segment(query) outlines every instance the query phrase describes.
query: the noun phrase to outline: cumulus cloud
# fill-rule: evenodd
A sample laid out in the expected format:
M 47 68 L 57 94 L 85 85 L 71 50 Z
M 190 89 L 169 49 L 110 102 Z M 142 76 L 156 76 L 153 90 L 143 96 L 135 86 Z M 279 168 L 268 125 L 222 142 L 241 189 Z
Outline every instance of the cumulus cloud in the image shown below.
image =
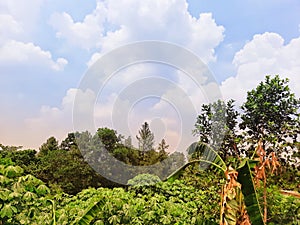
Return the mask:
M 245 44 L 243 48 L 235 54 L 233 61 L 237 71 L 236 76 L 229 78 L 222 82 L 221 89 L 224 96 L 227 99 L 233 98 L 240 104 L 245 101 L 247 92 L 256 87 L 260 81 L 263 81 L 266 75 L 274 75 L 278 74 L 283 78 L 287 77 L 290 81 L 289 85 L 294 93 L 299 97 L 300 93 L 299 85 L 300 83 L 300 63 L 299 59 L 300 55 L 300 37 L 291 40 L 289 43 L 285 44 L 283 39 L 278 33 L 267 33 L 254 35 L 252 40 Z
M 69 62 L 63 58 L 58 58 L 56 61 L 52 59 L 51 53 L 42 49 L 41 47 L 34 44 L 30 41 L 32 38 L 31 36 L 37 28 L 37 24 L 42 4 L 45 0 L 32 0 L 24 1 L 12 0 L 10 1 L 0 0 L 0 47 L 0 64 L 7 67 L 13 65 L 24 66 L 37 66 L 41 67 L 44 66 L 53 70 L 58 71 L 63 70 L 64 66 Z
M 0 14 L 0 22 L 1 20 L 0 27 L 0 43 L 4 43 L 7 39 L 15 37 L 19 35 L 23 32 L 23 28 L 22 28 L 21 24 L 18 23 L 12 15 L 6 14 Z
M 104 3 L 98 2 L 95 10 L 90 14 L 86 16 L 82 22 L 75 22 L 72 17 L 68 14 L 64 12 L 65 13 L 54 13 L 51 17 L 49 21 L 50 25 L 52 25 L 55 30 L 57 30 L 56 35 L 59 38 L 63 38 L 67 39 L 69 43 L 80 47 L 88 49 L 98 46 L 101 40 L 102 34 L 104 31 L 104 26 L 106 11 L 106 9 L 103 4 Z
M 23 38 L 29 38 L 31 34 L 34 30 L 36 26 L 40 12 L 41 7 L 44 0 L 32 0 L 24 1 L 12 0 L 8 1 L 4 0 L 0 0 L 0 19 L 1 23 L 0 28 L 0 32 L 1 36 L 0 41 L 8 40 L 11 39 L 15 39 L 19 40 Z
M 95 53 L 88 63 L 89 67 L 103 54 L 119 46 L 138 41 L 147 40 L 157 40 L 171 42 L 187 48 L 193 51 L 206 63 L 216 60 L 214 49 L 221 43 L 224 37 L 224 27 L 217 24 L 211 13 L 203 13 L 194 18 L 188 11 L 188 6 L 186 0 L 169 0 L 165 1 L 155 0 L 148 0 L 144 1 L 134 0 L 127 1 L 122 0 L 97 1 L 97 7 L 81 21 L 76 21 L 68 12 L 59 12 L 53 13 L 48 22 L 54 28 L 57 38 L 66 40 L 67 44 L 89 50 Z M 133 138 L 144 121 L 150 122 L 160 117 L 166 130 L 165 134 L 158 134 L 159 138 L 164 135 L 170 139 L 171 145 L 175 148 L 183 135 L 190 136 L 195 116 L 190 114 L 189 107 L 198 104 L 204 97 L 199 96 L 199 90 L 193 90 L 193 85 L 185 83 L 184 74 L 179 74 L 175 71 L 170 71 L 162 67 L 154 68 L 148 65 L 142 64 L 135 67 L 131 66 L 123 71 L 119 71 L 119 78 L 112 78 L 108 81 L 113 84 L 102 91 L 107 97 L 104 102 L 94 103 L 97 93 L 81 93 L 88 96 L 89 100 L 82 100 L 82 108 L 76 106 L 78 122 L 77 130 L 86 127 L 87 117 L 91 117 L 91 111 L 86 109 L 92 109 L 92 120 L 98 121 L 97 126 L 110 126 L 109 122 L 113 117 L 112 112 L 118 110 L 121 114 L 123 109 L 134 106 L 122 98 L 119 107 L 114 109 L 114 104 L 120 92 L 136 82 L 148 77 L 158 77 L 172 81 L 173 85 L 179 82 L 179 87 L 185 90 L 186 94 L 178 94 L 177 89 L 172 86 L 159 87 L 160 91 L 156 99 L 131 110 L 128 116 L 129 120 L 133 118 L 136 123 L 130 126 L 130 134 Z M 39 137 L 35 136 L 33 141 L 40 144 L 50 135 L 60 137 L 66 134 L 71 128 L 72 104 L 78 89 L 70 89 L 59 107 L 42 106 L 38 116 L 26 120 L 26 128 L 34 133 L 39 133 Z M 7 41 L 0 51 L 0 60 L 6 63 L 14 61 L 20 63 L 39 62 L 40 65 L 46 65 L 55 70 L 62 69 L 68 62 L 63 59 L 54 60 L 50 52 L 45 51 L 31 43 L 26 44 L 20 41 Z M 180 127 L 182 122 L 180 117 L 189 118 L 188 127 Z M 187 104 L 186 96 L 190 97 L 195 100 L 191 105 Z M 176 111 L 176 107 L 181 109 L 181 115 Z M 10 33 L 19 32 L 15 27 Z M 13 17 L 16 22 L 20 21 Z M 177 106 L 173 107 L 176 102 Z M 122 129 L 118 132 L 122 133 Z
M 82 22 L 75 22 L 69 14 L 65 13 L 56 13 L 51 16 L 50 23 L 57 32 L 57 36 L 65 38 L 68 42 L 84 48 L 99 47 L 99 52 L 90 59 L 93 61 L 102 54 L 117 47 L 131 42 L 145 40 L 157 40 L 173 42 L 186 47 L 192 50 L 202 58 L 206 63 L 215 60 L 214 49 L 223 39 L 224 27 L 217 25 L 211 13 L 204 13 L 199 15 L 199 18 L 192 17 L 187 8 L 188 6 L 186 0 L 170 0 L 166 1 L 154 0 L 141 1 L 137 0 L 128 1 L 122 0 L 108 0 L 103 2 L 98 2 L 96 9 L 90 14 L 86 16 Z
M 5 66 L 16 65 L 16 64 L 20 65 L 33 66 L 31 65 L 39 66 L 43 66 L 48 67 L 56 71 L 63 70 L 64 66 L 69 62 L 63 58 L 59 58 L 55 61 L 53 60 L 50 52 L 42 50 L 39 46 L 37 46 L 32 43 L 25 43 L 12 40 L 5 43 L 0 49 L 0 65 Z

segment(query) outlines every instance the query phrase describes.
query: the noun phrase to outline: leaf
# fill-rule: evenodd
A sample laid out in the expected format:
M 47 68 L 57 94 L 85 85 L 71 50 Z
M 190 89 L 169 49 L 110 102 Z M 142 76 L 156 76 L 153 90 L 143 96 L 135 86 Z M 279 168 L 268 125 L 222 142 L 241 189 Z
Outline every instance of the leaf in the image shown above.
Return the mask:
M 11 192 L 10 190 L 6 189 L 0 189 L 0 198 L 1 200 L 6 201 L 8 199 Z
M 83 215 L 72 223 L 70 224 L 75 225 L 73 224 L 82 225 L 89 225 L 94 219 L 102 209 L 102 207 L 104 204 L 104 199 L 100 199 L 98 202 L 94 202 L 94 204 L 87 210 L 86 211 Z
M 11 182 L 12 180 L 6 177 L 7 176 L 0 175 L 0 182 L 3 186 L 3 183 L 5 185 Z
M 189 154 L 193 154 L 197 151 L 203 152 L 203 153 L 200 157 L 204 157 L 203 156 L 204 153 L 205 158 L 203 159 L 195 159 L 187 163 L 181 167 L 169 176 L 166 180 L 172 182 L 180 177 L 180 176 L 187 167 L 194 164 L 201 162 L 210 164 L 221 170 L 224 172 L 227 170 L 226 164 L 218 153 L 212 148 L 206 144 L 201 142 L 196 142 L 192 144 L 191 144 L 187 150 Z
M 24 194 L 22 199 L 26 201 L 30 201 L 36 198 L 37 197 L 36 194 L 33 193 L 28 191 L 29 192 L 27 192 Z
M 36 190 L 37 194 L 40 195 L 44 195 L 50 193 L 50 190 L 46 185 L 42 184 L 41 185 L 40 184 Z
M 114 216 L 109 217 L 108 221 L 110 222 L 108 223 L 115 225 L 119 223 L 120 223 L 120 217 L 116 215 L 112 215 Z
M 21 167 L 17 166 L 9 166 L 5 168 L 5 176 L 9 177 L 7 178 L 12 178 L 20 176 L 23 172 L 23 169 Z
M 98 220 L 92 225 L 104 225 L 104 222 L 102 220 Z
M 252 224 L 259 225 L 264 225 L 262 214 L 257 195 L 253 181 L 253 178 L 252 178 L 250 166 L 248 160 L 244 165 L 238 169 L 238 181 L 242 186 L 242 192 L 244 196 L 245 205 Z
M 17 208 L 11 205 L 11 204 L 7 204 L 1 209 L 0 213 L 0 217 L 2 218 L 6 217 L 11 218 L 13 217 L 14 213 L 17 213 Z

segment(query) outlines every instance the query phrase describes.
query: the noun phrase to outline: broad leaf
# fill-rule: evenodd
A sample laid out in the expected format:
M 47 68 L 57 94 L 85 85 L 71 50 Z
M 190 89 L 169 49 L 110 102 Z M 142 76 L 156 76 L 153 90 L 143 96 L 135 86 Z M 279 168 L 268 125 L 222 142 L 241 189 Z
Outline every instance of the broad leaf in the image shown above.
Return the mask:
M 258 199 L 252 177 L 251 172 L 250 166 L 248 161 L 247 161 L 237 170 L 238 172 L 238 181 L 242 186 L 242 192 L 244 196 L 245 205 L 252 224 L 259 225 L 264 225 L 262 214 Z

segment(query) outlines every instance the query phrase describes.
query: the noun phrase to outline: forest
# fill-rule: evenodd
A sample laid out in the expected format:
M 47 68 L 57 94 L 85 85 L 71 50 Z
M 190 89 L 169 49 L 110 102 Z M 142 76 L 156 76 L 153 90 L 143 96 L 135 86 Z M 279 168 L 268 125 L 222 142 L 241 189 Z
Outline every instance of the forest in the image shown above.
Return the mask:
M 109 127 L 101 127 L 93 134 L 87 131 L 69 133 L 65 139 L 60 142 L 54 137 L 50 137 L 37 149 L 24 149 L 20 146 L 9 146 L 0 143 L 0 224 L 92 224 L 96 225 L 143 224 L 196 224 L 200 225 L 211 224 L 229 225 L 266 224 L 300 224 L 300 99 L 289 89 L 289 80 L 277 76 L 268 76 L 247 94 L 246 100 L 240 107 L 236 106 L 234 100 L 216 102 L 202 105 L 201 113 L 195 119 L 195 126 L 191 132 L 198 138 L 198 142 L 192 143 L 184 154 L 179 152 L 170 153 L 167 140 L 163 139 L 156 145 L 154 141 L 154 135 L 147 122 L 143 123 L 136 137 L 126 137 Z M 126 164 L 129 168 L 125 177 L 120 172 L 121 168 L 108 155 Z M 136 138 L 139 146 L 133 146 L 131 138 Z

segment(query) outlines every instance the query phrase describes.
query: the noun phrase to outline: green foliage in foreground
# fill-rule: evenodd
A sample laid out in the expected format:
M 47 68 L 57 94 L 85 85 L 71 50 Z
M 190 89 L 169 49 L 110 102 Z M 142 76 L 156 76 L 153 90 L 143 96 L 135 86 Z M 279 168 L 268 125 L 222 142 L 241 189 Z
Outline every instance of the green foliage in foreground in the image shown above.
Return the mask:
M 126 188 L 116 188 L 112 189 L 106 188 L 94 188 L 86 189 L 74 196 L 63 193 L 55 194 L 41 181 L 31 175 L 22 176 L 23 171 L 20 167 L 16 166 L 8 159 L 0 159 L 0 224 L 55 224 L 59 225 L 80 224 L 102 224 L 106 225 L 129 224 L 216 224 L 219 219 L 220 186 L 220 178 L 218 174 L 208 173 L 212 170 L 196 172 L 189 167 L 182 178 L 173 182 L 161 182 L 148 186 L 133 186 Z M 276 187 L 272 187 L 268 190 L 269 212 L 268 218 L 270 224 L 297 224 L 299 217 L 300 199 L 281 195 Z
M 69 199 L 64 199 L 57 209 L 57 224 L 70 224 L 74 221 L 81 222 L 80 224 L 86 224 L 79 218 L 86 217 L 87 213 L 86 209 L 90 210 L 91 215 L 95 215 L 94 212 L 98 211 L 91 221 L 90 219 L 91 224 L 201 224 L 205 220 L 218 221 L 218 205 L 219 195 L 214 187 L 204 190 L 197 189 L 191 186 L 186 186 L 181 180 L 174 183 L 160 183 L 154 186 L 145 186 L 133 187 L 126 191 L 122 188 L 108 189 L 104 188 L 94 189 L 88 189 Z M 95 205 L 98 205 L 99 201 L 102 208 L 91 208 Z M 213 197 L 210 193 L 214 193 Z

